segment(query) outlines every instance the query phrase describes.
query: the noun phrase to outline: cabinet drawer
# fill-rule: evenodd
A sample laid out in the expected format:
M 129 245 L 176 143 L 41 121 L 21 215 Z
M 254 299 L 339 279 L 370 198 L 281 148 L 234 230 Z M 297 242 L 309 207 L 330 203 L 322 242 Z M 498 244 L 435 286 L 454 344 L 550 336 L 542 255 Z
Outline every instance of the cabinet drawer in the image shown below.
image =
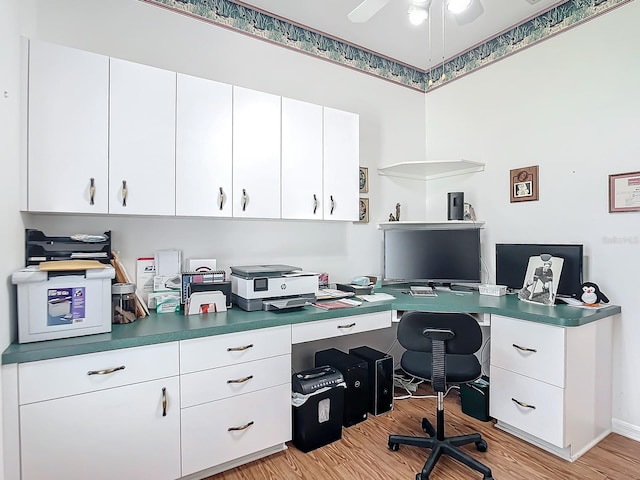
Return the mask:
M 283 355 L 291 353 L 291 334 L 290 325 L 278 327 L 268 328 L 215 336 L 180 341 L 180 367 L 181 373 L 187 373 L 239 363 L 252 361 L 264 358 Z
M 165 377 L 178 375 L 179 368 L 178 359 L 178 342 L 160 344 L 115 350 L 90 354 L 73 356 L 20 364 L 18 366 L 20 405 L 55 398 L 111 388 Z
M 492 366 L 490 372 L 490 415 L 495 418 L 559 447 L 564 448 L 564 389 L 505 370 L 498 367 Z M 519 405 L 516 401 L 529 406 Z
M 312 341 L 320 339 L 331 338 L 373 330 L 391 327 L 391 312 L 387 311 L 374 313 L 350 316 L 292 325 L 292 343 L 294 344 Z
M 565 384 L 565 336 L 566 332 L 564 328 L 509 318 L 497 315 L 492 315 L 491 337 L 491 364 L 562 388 Z
M 287 383 L 276 387 L 184 409 L 181 414 L 182 466 L 182 475 L 185 476 L 250 454 L 285 442 L 291 439 L 291 384 Z
M 291 375 L 291 355 L 283 355 L 265 359 L 241 363 L 219 368 L 185 374 L 181 376 L 181 406 L 184 408 L 237 395 L 244 394 L 282 384 L 290 383 Z

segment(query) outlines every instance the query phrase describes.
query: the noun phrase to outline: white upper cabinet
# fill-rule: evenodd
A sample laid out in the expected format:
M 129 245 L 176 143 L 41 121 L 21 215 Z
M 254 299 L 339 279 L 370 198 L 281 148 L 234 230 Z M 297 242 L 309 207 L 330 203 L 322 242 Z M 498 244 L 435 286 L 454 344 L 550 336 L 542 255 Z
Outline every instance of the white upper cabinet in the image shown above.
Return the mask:
M 280 171 L 281 97 L 274 95 L 234 86 L 233 117 L 233 216 L 252 218 L 280 218 Z
M 232 86 L 227 84 L 181 74 L 177 75 L 176 160 L 176 216 L 191 216 L 230 217 L 232 212 Z
M 282 219 L 323 219 L 323 165 L 322 150 L 323 146 L 322 123 L 322 106 L 285 98 L 282 99 Z
M 175 125 L 176 103 L 176 73 L 148 66 L 112 58 L 110 76 L 110 150 L 109 173 L 110 183 L 109 212 L 118 214 L 175 215 Z
M 358 220 L 359 202 L 359 115 L 324 107 L 324 220 L 331 220 L 354 221 Z
M 30 42 L 29 63 L 28 142 L 28 210 L 46 212 L 108 213 L 108 145 L 109 93 L 109 57 L 33 40 Z

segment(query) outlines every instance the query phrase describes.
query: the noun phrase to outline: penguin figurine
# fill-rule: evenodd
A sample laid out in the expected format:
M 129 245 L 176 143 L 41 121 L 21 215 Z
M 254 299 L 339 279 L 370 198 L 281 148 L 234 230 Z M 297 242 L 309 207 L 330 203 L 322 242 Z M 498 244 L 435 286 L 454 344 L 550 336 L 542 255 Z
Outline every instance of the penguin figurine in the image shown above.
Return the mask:
M 597 284 L 590 282 L 584 282 L 581 286 L 580 294 L 580 298 L 585 305 L 596 306 L 600 304 L 600 302 L 608 304 L 609 300 L 605 294 L 601 292 Z

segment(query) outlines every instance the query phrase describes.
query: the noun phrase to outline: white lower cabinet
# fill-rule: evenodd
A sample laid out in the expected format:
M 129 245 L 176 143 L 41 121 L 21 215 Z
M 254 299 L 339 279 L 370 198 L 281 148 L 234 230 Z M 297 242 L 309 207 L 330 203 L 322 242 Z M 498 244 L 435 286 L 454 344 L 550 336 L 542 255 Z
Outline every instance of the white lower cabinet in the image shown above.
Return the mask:
M 611 432 L 612 317 L 597 320 L 581 326 L 565 327 L 550 325 L 496 315 L 491 315 L 490 415 L 497 420 L 496 426 L 572 462 Z
M 187 475 L 216 466 L 245 456 L 250 455 L 278 444 L 282 444 L 291 439 L 291 384 L 287 383 L 281 385 L 188 408 L 182 409 L 182 474 Z
M 291 327 L 288 325 L 180 341 L 182 475 L 187 476 L 199 472 L 203 475 L 209 475 L 284 448 L 284 444 L 291 439 Z
M 53 374 L 51 368 L 67 367 L 56 372 L 58 388 L 49 388 L 43 381 L 43 388 L 49 398 L 31 402 L 32 396 L 23 396 L 19 408 L 20 424 L 21 480 L 48 480 L 150 478 L 171 480 L 180 477 L 180 396 L 178 370 L 178 346 L 175 342 L 156 346 L 142 347 L 22 364 L 18 367 L 19 387 L 33 391 L 33 382 Z M 146 358 L 141 362 L 140 353 Z M 21 368 L 26 374 L 20 375 Z

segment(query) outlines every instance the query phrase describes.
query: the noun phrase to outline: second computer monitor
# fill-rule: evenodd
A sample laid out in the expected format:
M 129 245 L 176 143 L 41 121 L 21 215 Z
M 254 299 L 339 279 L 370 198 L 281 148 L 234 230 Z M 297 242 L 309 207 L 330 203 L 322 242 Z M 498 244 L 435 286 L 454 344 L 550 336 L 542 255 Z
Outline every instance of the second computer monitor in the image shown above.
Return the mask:
M 583 279 L 583 245 L 579 244 L 507 244 L 497 243 L 496 248 L 496 284 L 504 285 L 514 290 L 522 289 L 527 269 L 529 257 L 544 254 L 550 254 L 556 257 L 562 257 L 564 261 L 558 286 L 557 294 L 565 296 L 576 296 Z

